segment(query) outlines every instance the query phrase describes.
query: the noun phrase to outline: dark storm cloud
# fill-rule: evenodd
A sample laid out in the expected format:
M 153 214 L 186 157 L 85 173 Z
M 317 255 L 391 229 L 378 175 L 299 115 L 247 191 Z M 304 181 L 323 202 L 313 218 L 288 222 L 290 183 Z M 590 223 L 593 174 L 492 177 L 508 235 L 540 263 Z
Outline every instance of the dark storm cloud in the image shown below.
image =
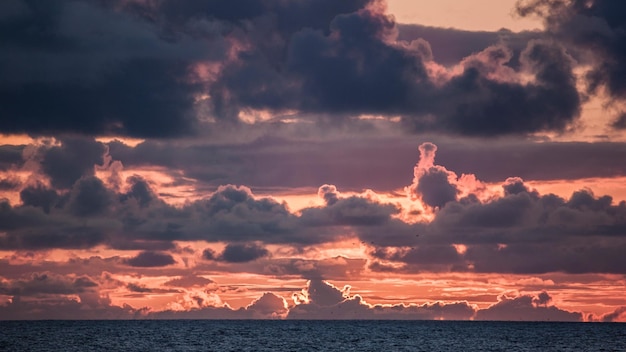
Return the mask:
M 43 173 L 50 178 L 51 185 L 55 188 L 66 189 L 71 187 L 81 176 L 94 176 L 94 166 L 102 164 L 105 151 L 105 145 L 91 139 L 83 138 L 61 138 L 61 146 L 54 146 L 47 149 L 43 148 L 41 166 Z
M 246 241 L 263 240 L 268 243 L 281 242 L 287 238 L 296 238 L 294 231 L 297 227 L 296 217 L 287 210 L 284 204 L 279 203 L 269 198 L 263 198 L 255 199 L 250 190 L 245 187 L 237 187 L 230 185 L 221 187 L 210 198 L 195 203 L 189 209 L 202 215 L 207 221 L 195 228 L 191 228 L 194 237 L 217 240 L 236 241 Z
M 113 201 L 113 194 L 98 177 L 86 177 L 77 181 L 72 190 L 68 204 L 69 210 L 75 215 L 79 217 L 85 217 L 101 215 L 106 215 L 107 212 Z
M 502 70 L 511 57 L 509 50 L 502 47 L 494 47 L 488 48 L 474 59 L 467 59 L 464 72 L 460 75 L 453 77 L 440 88 L 437 95 L 426 104 L 431 104 L 430 109 L 423 112 L 433 114 L 436 118 L 405 116 L 404 120 L 407 125 L 417 131 L 434 129 L 461 134 L 485 136 L 553 130 L 562 131 L 580 114 L 581 100 L 577 90 L 572 60 L 561 46 L 549 42 L 534 40 L 529 43 L 522 53 L 520 58 L 522 65 L 535 75 L 535 82 L 521 83 L 490 78 L 490 75 L 498 75 L 497 70 Z
M 7 231 L 0 239 L 0 248 L 11 249 L 76 248 L 89 248 L 106 241 L 109 224 L 101 226 L 86 226 L 82 220 L 63 216 L 59 216 L 55 213 L 49 214 L 44 213 L 44 209 L 36 209 L 31 206 L 13 207 L 7 202 L 0 202 L 0 229 Z
M 288 65 L 302 81 L 302 105 L 306 110 L 316 112 L 347 113 L 398 113 L 407 108 L 409 98 L 413 90 L 421 91 L 431 87 L 425 68 L 417 54 L 398 49 L 386 44 L 383 40 L 396 26 L 391 19 L 385 16 L 368 10 L 336 17 L 331 24 L 333 36 L 317 31 L 302 31 L 293 37 L 289 54 Z
M 164 253 L 148 251 L 145 251 L 140 253 L 136 256 L 123 261 L 128 265 L 136 267 L 160 267 L 170 265 L 176 262 L 172 256 L 168 254 Z
M 518 194 L 523 193 L 530 193 L 532 192 L 524 183 L 523 179 L 518 177 L 514 178 L 508 178 L 502 186 L 505 196 Z
M 4 281 L 0 282 L 0 294 L 14 296 L 35 296 L 43 294 L 50 295 L 63 295 L 76 294 L 91 290 L 99 285 L 87 277 L 70 277 L 47 272 L 45 273 L 32 273 L 27 277 L 23 279 L 8 281 Z
M 279 33 L 287 35 L 303 28 L 310 28 L 327 30 L 328 24 L 337 14 L 354 12 L 369 3 L 369 0 L 350 0 L 339 2 L 328 0 L 306 0 L 294 2 L 286 1 L 282 2 L 268 1 L 243 0 L 237 3 L 233 3 L 226 1 L 189 1 L 162 0 L 151 2 L 125 2 L 119 1 L 113 2 L 120 6 L 126 6 L 130 11 L 140 15 L 156 16 L 170 25 L 176 25 L 181 27 L 190 25 L 195 20 L 201 20 L 205 21 L 216 20 L 234 24 L 240 24 L 246 21 L 257 20 L 261 17 L 271 17 L 271 22 L 267 24 Z
M 519 178 L 510 178 L 502 186 L 504 195 L 481 201 L 472 193 L 461 199 L 451 199 L 435 211 L 433 222 L 412 224 L 389 221 L 376 233 L 371 232 L 376 228 L 355 229 L 358 236 L 369 239 L 372 247 L 370 254 L 376 258 L 406 264 L 402 271 L 412 272 L 425 270 L 434 271 L 464 271 L 514 273 L 521 274 L 559 272 L 576 273 L 624 273 L 626 262 L 619 253 L 626 249 L 626 202 L 614 204 L 610 196 L 596 196 L 588 190 L 575 191 L 568 200 L 552 194 L 542 195 L 528 186 Z M 409 190 L 418 189 L 422 177 L 433 170 L 446 174 L 448 179 L 458 183 L 456 174 L 434 163 L 437 147 L 431 143 L 425 143 L 420 146 L 421 158 L 415 168 L 415 180 Z M 386 266 L 374 263 L 371 269 L 386 271 Z M 437 187 L 430 187 L 436 194 Z
M 5 171 L 13 167 L 17 166 L 21 166 L 23 163 L 22 153 L 23 153 L 25 146 L 23 145 L 10 145 L 6 144 L 4 145 L 0 145 L 0 170 Z
M 432 207 L 442 207 L 448 202 L 456 200 L 458 191 L 455 185 L 450 184 L 448 177 L 448 173 L 444 170 L 432 169 L 420 177 L 416 190 L 416 193 L 420 195 L 424 203 Z
M 626 17 L 622 15 L 626 10 L 626 4 L 620 1 L 604 0 L 578 0 L 568 1 L 546 0 L 518 1 L 517 10 L 522 15 L 538 15 L 544 18 L 547 32 L 593 58 L 593 67 L 587 75 L 590 91 L 594 91 L 601 87 L 605 88 L 613 98 L 621 100 L 626 98 L 626 45 Z
M 414 168 L 414 177 L 412 185 L 408 187 L 411 197 L 422 200 L 425 205 L 434 208 L 442 208 L 447 202 L 456 201 L 460 191 L 457 185 L 457 176 L 442 166 L 434 164 L 437 150 L 437 145 L 427 142 L 422 144 L 418 147 L 420 154 L 420 160 Z
M 11 123 L 0 124 L 0 130 L 7 132 L 51 133 L 70 131 L 92 134 L 121 134 L 144 137 L 161 137 L 191 133 L 195 123 L 195 96 L 204 92 L 204 86 L 191 79 L 190 70 L 197 61 L 224 62 L 230 46 L 228 36 L 239 42 L 249 43 L 272 61 L 274 56 L 282 55 L 290 34 L 302 28 L 326 29 L 329 22 L 339 13 L 356 11 L 368 1 L 249 2 L 235 5 L 221 1 L 167 1 L 145 2 L 107 1 L 50 1 L 45 3 L 23 0 L 12 3 L 0 20 L 1 41 L 8 50 L 0 58 L 0 71 L 3 75 L 1 110 L 4 116 L 12 116 Z M 251 62 L 249 68 L 262 73 L 259 62 Z
M 349 258 L 338 256 L 337 257 L 313 260 L 295 258 L 291 259 L 278 258 L 265 260 L 259 274 L 279 276 L 298 276 L 307 279 L 318 280 L 322 278 L 337 280 L 349 280 L 352 278 L 360 276 L 364 271 L 366 267 L 367 260 L 362 258 Z
M 584 273 L 624 273 L 626 261 L 621 254 L 626 248 L 626 203 L 612 204 L 610 196 L 597 197 L 587 191 L 576 192 L 567 200 L 552 194 L 541 195 L 534 191 L 529 191 L 527 186 L 519 184 L 519 179 L 504 183 L 506 190 L 504 196 L 482 203 L 477 200 L 450 202 L 440 209 L 431 223 L 410 227 L 406 224 L 401 224 L 400 230 L 406 232 L 410 229 L 418 236 L 396 236 L 394 241 L 380 239 L 371 253 L 374 257 L 407 264 L 403 271 L 440 270 L 512 273 L 518 274 L 560 272 L 579 274 Z M 377 265 L 373 269 L 387 270 Z
M 41 184 L 37 184 L 33 186 L 29 186 L 25 188 L 20 191 L 20 197 L 22 204 L 26 206 L 41 207 L 45 213 L 49 213 L 52 206 L 56 205 L 58 201 L 59 197 L 58 193 L 53 189 L 49 189 Z
M 223 251 L 217 259 L 223 261 L 230 263 L 243 263 L 256 260 L 257 259 L 268 256 L 270 254 L 268 250 L 261 246 L 255 243 L 251 243 L 249 244 L 229 244 L 225 247 Z
M 564 130 L 578 115 L 580 103 L 569 58 L 558 46 L 531 39 L 533 35 L 514 35 L 498 31 L 498 43 L 494 45 L 491 34 L 480 34 L 472 44 L 474 59 L 460 62 L 463 72 L 451 77 L 436 77 L 429 70 L 434 64 L 429 43 L 425 39 L 396 40 L 398 28 L 392 17 L 383 14 L 381 4 L 372 0 L 256 2 L 233 5 L 223 1 L 84 1 L 54 0 L 44 4 L 29 0 L 13 2 L 20 5 L 0 19 L 0 42 L 8 49 L 0 58 L 1 85 L 0 113 L 11 118 L 0 124 L 0 131 L 37 134 L 75 132 L 93 135 L 111 134 L 144 137 L 168 137 L 192 133 L 209 117 L 219 121 L 238 122 L 241 111 L 268 110 L 274 114 L 296 110 L 296 119 L 319 119 L 322 123 L 343 124 L 362 114 L 402 117 L 406 127 L 414 132 L 435 130 L 457 134 L 488 136 Z M 474 53 L 505 52 L 495 60 Z M 209 78 L 198 72 L 199 63 L 210 68 Z M 496 72 L 508 69 L 512 79 L 504 80 Z M 535 78 L 522 84 L 520 77 L 529 74 Z M 435 40 L 438 34 L 422 31 L 425 37 Z
M 379 247 L 370 254 L 375 258 L 382 259 L 388 261 L 406 263 L 412 265 L 410 270 L 419 271 L 431 271 L 435 272 L 442 271 L 449 271 L 462 272 L 467 271 L 466 263 L 464 257 L 457 252 L 455 248 L 451 245 L 430 244 L 422 246 L 415 245 L 409 249 L 395 250 L 388 250 Z M 373 264 L 372 269 L 376 271 L 385 271 L 385 268 L 377 264 Z
M 349 197 L 343 197 L 322 208 L 307 208 L 302 210 L 301 220 L 306 224 L 313 226 L 331 226 L 335 225 L 350 226 L 374 226 L 384 224 L 390 221 L 392 215 L 399 213 L 400 209 L 396 206 L 391 204 L 381 204 L 359 196 L 351 196 Z
M 200 220 L 192 223 L 183 221 L 183 216 L 175 220 L 181 223 L 179 231 L 182 239 L 203 239 L 209 241 L 261 241 L 267 243 L 289 243 L 303 245 L 334 241 L 346 236 L 341 230 L 344 225 L 365 228 L 384 224 L 389 221 L 392 214 L 396 214 L 398 210 L 395 205 L 377 203 L 364 198 L 354 197 L 343 197 L 333 204 L 322 208 L 307 208 L 299 215 L 289 212 L 284 203 L 279 203 L 270 198 L 256 198 L 247 187 L 221 186 L 210 198 L 193 203 L 183 211 L 182 215 L 190 211 L 199 215 Z M 217 256 L 213 255 L 214 260 L 224 256 Z M 211 259 L 211 254 L 206 254 L 207 259 Z M 252 251 L 258 254 L 258 250 Z M 233 249 L 238 248 L 236 244 Z
M 189 65 L 193 60 L 213 58 L 212 52 L 223 53 L 219 46 L 182 35 L 178 38 L 166 38 L 155 23 L 140 21 L 130 14 L 105 8 L 94 1 L 68 1 L 56 0 L 44 2 L 24 0 L 18 2 L 23 10 L 0 19 L 0 41 L 5 49 L 0 57 L 0 72 L 4 78 L 0 87 L 1 94 L 0 103 L 2 115 L 8 117 L 0 122 L 0 130 L 5 132 L 52 133 L 69 131 L 92 134 L 112 133 L 139 136 L 167 136 L 188 132 L 192 124 L 191 113 L 196 85 L 186 80 Z
M 131 186 L 128 192 L 120 196 L 120 200 L 124 202 L 131 199 L 135 200 L 142 209 L 150 205 L 153 201 L 158 201 L 158 197 L 146 181 L 142 178 L 138 176 L 132 176 L 126 181 L 131 184 Z
M 14 207 L 6 202 L 0 203 L 0 229 L 9 231 L 0 240 L 2 248 L 83 248 L 106 242 L 111 246 L 123 249 L 172 249 L 171 240 L 237 241 L 262 239 L 273 244 L 293 240 L 317 243 L 319 238 L 299 239 L 296 231 L 299 227 L 296 216 L 288 212 L 284 206 L 268 198 L 255 199 L 246 188 L 224 187 L 209 199 L 193 202 L 181 209 L 166 204 L 160 200 L 142 204 L 141 199 L 129 198 L 128 194 L 116 195 L 97 178 L 88 176 L 77 181 L 65 202 L 53 204 L 43 202 L 40 194 L 28 189 L 30 204 Z
M 222 254 L 205 253 L 206 259 L 223 260 L 227 262 L 245 262 L 266 256 L 269 252 L 258 244 L 244 244 L 259 241 L 266 243 L 307 245 L 334 241 L 348 236 L 343 229 L 347 226 L 353 226 L 359 233 L 383 231 L 389 226 L 397 226 L 400 221 L 391 218 L 400 211 L 396 205 L 380 203 L 371 199 L 354 196 L 345 197 L 338 193 L 336 202 L 325 207 L 305 209 L 301 215 L 291 213 L 284 203 L 279 203 L 272 198 L 255 197 L 248 188 L 229 185 L 220 187 L 208 198 L 188 203 L 181 207 L 171 206 L 159 199 L 144 181 L 136 177 L 129 178 L 129 191 L 122 194 L 110 189 L 98 178 L 91 176 L 79 179 L 66 195 L 61 196 L 54 190 L 41 186 L 25 188 L 22 194 L 24 205 L 12 206 L 5 202 L 0 210 L 1 229 L 7 231 L 0 241 L 1 248 L 24 249 L 55 248 L 83 248 L 103 244 L 120 249 L 168 250 L 173 248 L 172 241 L 204 240 L 208 242 L 225 242 L 230 243 Z M 389 234 L 389 239 L 395 238 L 398 233 Z
M 572 70 L 572 61 L 560 47 L 543 41 L 531 41 L 520 55 L 521 70 L 533 74 L 536 80 L 529 83 L 520 83 L 516 80 L 503 80 L 492 72 L 479 69 L 476 62 L 488 60 L 487 55 L 483 55 L 464 65 L 464 72 L 445 80 L 444 84 L 437 84 L 428 71 L 430 63 L 428 43 L 423 41 L 393 45 L 389 43 L 396 28 L 392 19 L 372 9 L 365 9 L 357 12 L 337 16 L 330 24 L 330 34 L 313 30 L 303 30 L 293 35 L 288 50 L 285 74 L 278 76 L 273 72 L 258 76 L 259 83 L 249 80 L 242 80 L 249 65 L 239 65 L 237 71 L 226 70 L 220 79 L 236 112 L 246 107 L 274 110 L 290 109 L 321 114 L 332 114 L 337 119 L 362 114 L 378 114 L 388 116 L 402 116 L 407 127 L 413 131 L 437 130 L 459 134 L 478 135 L 519 134 L 547 130 L 562 130 L 579 115 L 581 101 L 575 86 L 575 77 Z M 493 70 L 509 69 L 514 77 L 522 73 L 509 65 L 513 53 L 502 46 L 483 49 L 487 51 L 501 50 L 506 53 L 491 62 L 481 62 L 481 66 L 490 65 Z M 286 87 L 280 86 L 285 75 L 294 77 L 286 82 L 295 82 Z M 300 90 L 296 98 L 291 97 L 291 90 Z M 263 82 L 271 78 L 271 87 Z

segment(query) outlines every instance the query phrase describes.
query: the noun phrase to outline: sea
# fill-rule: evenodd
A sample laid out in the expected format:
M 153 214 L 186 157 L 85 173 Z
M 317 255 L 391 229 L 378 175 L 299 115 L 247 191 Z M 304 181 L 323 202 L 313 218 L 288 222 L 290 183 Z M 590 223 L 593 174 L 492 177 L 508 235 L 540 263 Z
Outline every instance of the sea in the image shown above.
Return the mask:
M 268 320 L 129 320 L 119 321 L 103 320 L 99 321 L 0 321 L 0 351 L 342 351 L 427 351 L 431 352 L 446 351 L 626 351 L 626 323 L 572 323 L 445 321 L 290 321 Z

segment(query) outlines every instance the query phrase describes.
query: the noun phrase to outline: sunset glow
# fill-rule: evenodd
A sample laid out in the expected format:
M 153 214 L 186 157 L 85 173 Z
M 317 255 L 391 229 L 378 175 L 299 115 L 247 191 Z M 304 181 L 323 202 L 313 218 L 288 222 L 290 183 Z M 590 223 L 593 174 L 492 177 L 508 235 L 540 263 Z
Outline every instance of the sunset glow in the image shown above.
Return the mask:
M 0 4 L 4 52 L 0 59 L 0 253 L 0 320 L 47 319 L 338 319 L 513 320 L 626 322 L 626 50 L 626 19 L 611 0 L 575 1 L 508 1 L 310 0 L 221 2 L 217 1 L 61 0 L 44 3 L 15 0 Z M 575 21 L 579 32 L 568 31 Z

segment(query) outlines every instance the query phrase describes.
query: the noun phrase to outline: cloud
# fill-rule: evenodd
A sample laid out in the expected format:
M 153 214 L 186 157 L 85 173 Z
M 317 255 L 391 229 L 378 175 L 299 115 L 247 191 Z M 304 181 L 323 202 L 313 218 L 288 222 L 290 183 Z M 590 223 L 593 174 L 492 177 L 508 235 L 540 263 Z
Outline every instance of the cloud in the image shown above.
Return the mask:
M 0 62 L 0 71 L 6 79 L 0 87 L 2 115 L 15 117 L 15 123 L 0 125 L 2 131 L 16 133 L 22 132 L 41 133 L 74 132 L 92 134 L 112 133 L 139 136 L 170 136 L 189 131 L 193 121 L 188 116 L 193 108 L 196 85 L 184 79 L 188 74 L 188 65 L 195 60 L 216 58 L 214 54 L 223 52 L 220 42 L 200 41 L 182 33 L 167 40 L 162 29 L 127 12 L 114 10 L 103 3 L 84 1 L 69 1 L 56 0 L 43 4 L 20 1 L 25 11 L 0 21 L 1 31 L 12 34 L 2 38 L 3 43 L 9 50 Z M 38 28 L 34 32 L 27 28 Z
M 369 239 L 373 247 L 370 251 L 372 257 L 407 265 L 394 268 L 402 272 L 437 271 L 461 271 L 515 273 L 541 273 L 556 272 L 579 273 L 620 272 L 624 261 L 617 255 L 625 246 L 623 214 L 626 210 L 624 202 L 614 205 L 610 196 L 596 197 L 592 192 L 585 190 L 574 192 L 568 200 L 552 194 L 542 195 L 529 187 L 519 178 L 508 178 L 503 185 L 503 194 L 493 193 L 483 198 L 479 181 L 467 175 L 457 178 L 456 174 L 434 163 L 436 147 L 429 143 L 421 145 L 421 158 L 415 169 L 415 181 L 407 190 L 418 199 L 424 198 L 418 186 L 424 175 L 435 172 L 448 174 L 445 185 L 454 185 L 465 193 L 465 197 L 447 200 L 433 215 L 433 219 L 413 224 L 389 221 L 380 233 L 395 233 L 394 240 L 382 240 L 383 236 L 373 237 L 369 231 L 357 231 L 358 235 Z M 370 268 L 376 270 L 389 270 L 384 264 L 374 262 Z M 424 191 L 437 195 L 438 188 L 432 186 Z M 591 237 L 599 239 L 591 245 L 586 241 Z
M 214 281 L 210 279 L 200 276 L 195 276 L 192 275 L 188 276 L 184 276 L 171 279 L 164 283 L 165 286 L 184 287 L 192 287 L 197 286 L 202 287 L 214 283 Z
M 113 194 L 98 177 L 89 177 L 83 178 L 77 181 L 72 190 L 68 203 L 68 207 L 71 212 L 78 217 L 86 217 L 102 215 L 106 215 L 110 209 L 113 202 Z
M 363 195 L 347 196 L 343 196 L 334 185 L 323 185 L 318 189 L 318 194 L 326 203 L 326 207 L 312 207 L 306 208 L 301 211 L 300 222 L 307 227 L 338 226 L 369 227 L 373 227 L 386 224 L 390 221 L 392 216 L 399 213 L 400 209 L 397 205 L 379 202 L 376 198 L 374 193 L 366 191 Z
M 412 200 L 420 200 L 425 205 L 435 210 L 440 209 L 450 202 L 454 202 L 462 199 L 465 201 L 477 200 L 485 196 L 481 193 L 486 193 L 486 186 L 472 174 L 463 174 L 459 177 L 456 173 L 450 171 L 443 166 L 435 164 L 435 158 L 437 150 L 437 146 L 430 142 L 426 142 L 419 145 L 420 157 L 419 161 L 414 168 L 414 176 L 412 184 L 404 189 Z
M 238 309 L 234 309 L 227 305 L 220 302 L 204 301 L 200 294 L 191 298 L 195 301 L 195 306 L 189 309 L 179 310 L 167 310 L 150 312 L 146 317 L 150 319 L 280 319 L 284 317 L 288 310 L 286 302 L 283 298 L 270 292 L 265 292 L 262 296 L 254 300 L 248 305 Z
M 27 278 L 18 280 L 0 282 L 0 294 L 12 296 L 28 296 L 51 295 L 62 295 L 79 294 L 87 291 L 91 291 L 99 286 L 98 284 L 88 277 L 84 276 L 65 276 L 49 272 L 31 273 Z
M 289 276 L 293 275 L 308 279 L 315 279 L 326 278 L 338 280 L 346 280 L 363 274 L 366 268 L 367 259 L 363 258 L 348 258 L 341 256 L 331 258 L 317 259 L 291 258 L 287 259 L 281 258 L 275 258 L 264 263 L 259 273 L 264 275 L 283 276 Z
M 562 131 L 580 115 L 580 98 L 575 85 L 572 60 L 563 48 L 548 42 L 535 40 L 528 43 L 519 60 L 524 70 L 534 75 L 535 80 L 527 83 L 520 83 L 509 78 L 510 70 L 505 64 L 512 58 L 507 48 L 489 48 L 470 59 L 466 59 L 463 73 L 453 77 L 441 87 L 438 95 L 431 100 L 433 105 L 431 113 L 437 118 L 404 118 L 405 123 L 416 131 L 433 129 L 460 134 L 483 136 L 507 134 L 516 134 L 550 130 Z
M 515 134 L 548 130 L 562 130 L 580 114 L 580 100 L 575 84 L 572 61 L 561 47 L 542 41 L 531 41 L 521 54 L 520 61 L 525 72 L 534 74 L 534 82 L 523 83 L 498 77 L 498 71 L 512 72 L 514 76 L 521 74 L 506 65 L 511 58 L 506 48 L 487 48 L 484 55 L 475 55 L 472 60 L 467 60 L 460 74 L 451 76 L 438 86 L 428 74 L 426 59 L 408 47 L 389 45 L 385 40 L 392 35 L 395 24 L 382 14 L 365 10 L 356 13 L 337 17 L 332 28 L 336 35 L 325 36 L 318 32 L 302 32 L 292 40 L 290 63 L 303 79 L 302 94 L 308 98 L 302 104 L 311 111 L 337 114 L 348 113 L 400 115 L 409 130 L 418 131 L 441 130 L 458 134 L 489 136 L 503 134 Z M 498 59 L 488 53 L 498 49 L 502 54 Z M 345 94 L 337 94 L 340 89 Z
M 0 171 L 5 171 L 17 166 L 21 166 L 23 162 L 22 155 L 26 146 L 24 145 L 16 145 L 4 144 L 0 146 Z
M 546 30 L 548 34 L 572 46 L 574 50 L 583 51 L 592 65 L 591 69 L 586 75 L 589 91 L 592 92 L 603 87 L 613 99 L 622 100 L 626 97 L 626 70 L 623 64 L 626 59 L 626 35 L 624 31 L 626 22 L 622 16 L 616 15 L 626 10 L 624 3 L 607 0 L 597 0 L 589 1 L 577 0 L 568 2 L 551 0 L 533 0 L 518 2 L 516 11 L 523 16 L 537 15 L 543 18 L 546 26 Z
M 245 310 L 253 312 L 253 318 L 281 318 L 285 316 L 288 311 L 287 303 L 284 298 L 269 292 L 266 292 L 259 298 L 255 300 L 247 306 Z
M 12 207 L 7 201 L 0 202 L 0 229 L 8 231 L 0 239 L 0 248 L 13 249 L 74 248 L 90 248 L 107 240 L 106 232 L 110 229 L 109 225 L 101 223 L 96 226 L 85 226 L 75 219 L 62 216 L 58 218 L 51 214 L 47 215 L 41 210 L 30 207 Z
M 535 197 L 539 195 L 534 191 L 531 193 L 531 191 L 521 178 L 517 177 L 513 177 L 511 178 L 507 178 L 502 186 L 505 196 L 519 194 L 524 193 L 531 194 Z
M 377 242 L 371 253 L 374 257 L 408 264 L 400 271 L 413 272 L 424 270 L 442 270 L 509 273 L 544 273 L 555 272 L 578 273 L 597 273 L 604 272 L 621 273 L 624 263 L 618 253 L 623 250 L 625 245 L 623 216 L 626 210 L 624 202 L 614 205 L 610 196 L 597 197 L 590 192 L 584 190 L 573 193 L 569 199 L 564 199 L 552 194 L 542 195 L 526 186 L 518 179 L 509 179 L 504 185 L 504 194 L 484 201 L 469 197 L 450 202 L 437 211 L 432 221 L 428 223 L 413 225 L 414 233 L 419 236 L 401 238 L 396 242 Z M 591 243 L 590 238 L 597 239 Z
M 60 189 L 68 189 L 81 177 L 94 175 L 94 166 L 102 164 L 105 147 L 103 144 L 87 138 L 65 138 L 60 141 L 61 146 L 53 146 L 48 149 L 44 149 L 41 164 L 42 172 L 49 177 L 50 181 L 52 187 Z
M 605 322 L 622 322 L 626 321 L 626 306 L 622 306 L 617 308 L 612 312 L 605 314 L 600 317 L 600 321 Z
M 515 297 L 509 297 L 505 295 L 499 295 L 498 302 L 485 309 L 481 309 L 476 312 L 476 320 L 482 320 L 515 321 L 571 321 L 578 322 L 582 321 L 582 314 L 578 312 L 572 312 L 560 309 L 554 306 L 547 306 L 550 297 L 545 292 L 536 297 L 529 295 L 522 295 Z
M 436 319 L 457 320 L 469 320 L 474 314 L 474 308 L 465 302 L 441 303 L 443 302 L 428 303 L 421 305 L 405 305 L 401 304 L 395 305 L 371 305 L 367 303 L 358 295 L 351 296 L 347 286 L 342 290 L 327 282 L 318 279 L 310 280 L 307 288 L 300 294 L 294 296 L 296 305 L 290 309 L 286 319 L 356 319 L 379 320 L 383 319 L 398 320 L 432 320 Z
M 126 181 L 131 184 L 131 186 L 128 192 L 120 196 L 120 200 L 124 202 L 131 199 L 135 200 L 139 206 L 139 207 L 144 208 L 150 205 L 151 202 L 159 201 L 157 195 L 150 186 L 144 179 L 139 176 L 132 176 Z
M 324 200 L 326 204 L 331 206 L 338 202 L 338 192 L 336 186 L 332 185 L 325 184 L 325 185 L 320 186 L 318 190 L 318 196 Z
M 170 265 L 176 263 L 175 259 L 170 255 L 165 253 L 153 252 L 149 251 L 145 251 L 140 253 L 136 256 L 125 260 L 124 262 L 128 265 L 135 267 L 160 267 Z
M 330 306 L 338 304 L 344 301 L 345 299 L 350 297 L 349 293 L 350 287 L 346 286 L 340 290 L 333 285 L 319 279 L 309 280 L 307 288 L 303 292 L 302 298 L 297 295 L 293 297 L 297 304 L 301 301 L 306 303 L 310 303 L 322 306 Z
M 450 172 L 443 167 L 434 165 L 437 146 L 429 142 L 419 145 L 420 155 L 420 160 L 416 166 L 414 172 L 414 180 L 409 189 L 413 196 L 422 200 L 426 205 L 439 208 L 443 207 L 446 203 L 457 199 L 457 194 L 461 192 L 456 186 L 456 175 Z
M 609 196 L 597 197 L 589 191 L 574 192 L 568 200 L 552 194 L 542 194 L 532 189 L 518 176 L 504 180 L 501 192 L 490 190 L 473 174 L 458 174 L 435 162 L 437 145 L 425 143 L 420 146 L 420 159 L 414 169 L 414 181 L 407 191 L 416 207 L 422 203 L 433 208 L 412 221 L 405 219 L 407 211 L 398 204 L 385 203 L 372 191 L 348 195 L 341 193 L 333 184 L 322 185 L 317 192 L 326 205 L 304 208 L 296 214 L 272 198 L 255 196 L 246 186 L 222 185 L 208 197 L 176 207 L 162 201 L 145 179 L 130 177 L 124 191 L 111 189 L 95 176 L 82 176 L 67 193 L 33 185 L 23 191 L 23 205 L 12 206 L 6 202 L 0 209 L 1 227 L 5 234 L 0 239 L 0 247 L 8 249 L 89 248 L 102 244 L 111 248 L 140 250 L 169 256 L 165 265 L 174 259 L 166 252 L 174 248 L 173 241 L 191 241 L 222 242 L 227 247 L 220 253 L 205 251 L 203 257 L 209 260 L 243 264 L 254 261 L 259 267 L 252 271 L 318 277 L 329 272 L 328 268 L 303 261 L 273 261 L 268 259 L 267 244 L 283 244 L 302 247 L 356 237 L 368 247 L 368 253 L 377 260 L 369 268 L 376 270 L 391 268 L 378 260 L 395 262 L 398 272 L 439 271 L 525 273 L 565 272 L 570 273 L 620 273 L 623 261 L 620 251 L 624 248 L 624 203 L 614 204 Z M 340 275 L 359 268 L 359 263 L 341 266 Z M 599 239 L 590 244 L 588 238 Z
M 10 34 L 1 40 L 10 53 L 0 59 L 0 71 L 5 79 L 0 87 L 2 115 L 14 117 L 11 124 L 0 124 L 0 130 L 12 133 L 55 134 L 68 132 L 92 135 L 123 135 L 139 137 L 171 137 L 196 134 L 200 130 L 218 130 L 238 125 L 246 114 L 265 112 L 278 116 L 287 113 L 297 120 L 338 125 L 355 122 L 360 115 L 378 115 L 390 120 L 400 116 L 405 127 L 412 132 L 435 131 L 464 135 L 490 136 L 564 130 L 579 116 L 581 100 L 577 92 L 570 57 L 558 46 L 531 35 L 496 34 L 498 38 L 515 37 L 493 44 L 493 34 L 472 43 L 472 55 L 458 62 L 458 70 L 445 68 L 434 61 L 429 42 L 419 38 L 398 39 L 399 29 L 392 16 L 385 14 L 382 1 L 354 0 L 344 2 L 318 1 L 252 3 L 238 7 L 205 1 L 179 5 L 171 1 L 143 2 L 110 1 L 102 2 L 56 0 L 44 5 L 20 1 L 25 11 L 0 19 L 0 29 Z M 524 50 L 520 41 L 529 43 Z M 533 77 L 524 83 L 521 77 Z
M 223 251 L 217 259 L 223 261 L 231 263 L 242 263 L 251 261 L 270 255 L 269 251 L 263 247 L 255 243 L 250 243 L 248 244 L 229 244 L 225 247 Z
M 55 190 L 46 188 L 43 184 L 39 183 L 37 185 L 31 186 L 26 187 L 20 191 L 20 197 L 22 204 L 26 206 L 41 207 L 46 214 L 50 213 L 51 207 L 57 204 L 59 196 Z

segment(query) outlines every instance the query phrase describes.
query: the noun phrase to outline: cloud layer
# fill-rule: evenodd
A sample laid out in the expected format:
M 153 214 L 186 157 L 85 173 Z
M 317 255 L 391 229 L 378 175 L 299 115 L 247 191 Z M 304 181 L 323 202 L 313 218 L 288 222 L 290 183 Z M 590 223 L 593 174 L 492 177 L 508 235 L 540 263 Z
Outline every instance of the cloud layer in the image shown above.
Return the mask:
M 576 87 L 575 63 L 565 46 L 547 36 L 524 34 L 505 41 L 506 32 L 467 42 L 470 47 L 457 56 L 444 53 L 439 63 L 427 39 L 456 38 L 463 33 L 406 27 L 399 28 L 381 1 L 356 0 L 337 4 L 331 1 L 263 2 L 235 8 L 225 3 L 189 2 L 174 5 L 169 1 L 52 1 L 44 5 L 25 0 L 14 0 L 9 3 L 0 24 L 6 34 L 0 39 L 9 50 L 0 60 L 0 70 L 5 78 L 2 85 L 2 112 L 13 122 L 0 125 L 2 132 L 42 134 L 73 132 L 95 135 L 122 135 L 140 137 L 169 137 L 194 134 L 197 129 L 214 131 L 226 124 L 265 120 L 264 115 L 287 116 L 293 120 L 337 124 L 352 123 L 364 115 L 380 116 L 390 121 L 400 116 L 402 127 L 412 132 L 434 131 L 473 136 L 490 136 L 566 130 L 580 115 L 582 99 Z M 615 68 L 601 66 L 594 73 L 596 86 L 614 76 Z M 606 56 L 617 53 L 606 45 Z

